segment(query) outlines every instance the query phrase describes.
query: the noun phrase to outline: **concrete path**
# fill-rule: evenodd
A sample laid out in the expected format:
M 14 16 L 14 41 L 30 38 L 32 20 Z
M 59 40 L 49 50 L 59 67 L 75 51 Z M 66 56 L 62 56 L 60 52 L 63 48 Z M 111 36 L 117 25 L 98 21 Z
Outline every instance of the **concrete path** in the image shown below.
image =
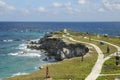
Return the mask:
M 120 47 L 114 44 L 104 41 L 103 42 L 116 48 L 118 53 L 120 53 Z M 111 58 L 111 57 L 116 55 L 116 51 L 115 53 L 111 54 L 105 58 L 104 59 L 105 61 Z M 100 42 L 102 40 L 91 39 L 91 40 Z
M 111 57 L 116 55 L 116 53 L 111 54 L 105 58 L 104 59 L 104 54 L 103 53 L 99 47 L 93 44 L 89 43 L 76 40 L 72 39 L 74 38 L 63 36 L 67 38 L 68 38 L 73 41 L 86 44 L 93 46 L 96 50 L 98 54 L 98 58 L 97 61 L 94 66 L 92 70 L 88 76 L 87 76 L 85 80 L 96 80 L 98 77 L 98 75 L 99 77 L 102 69 L 103 63 L 107 60 L 111 58 Z M 117 47 L 118 52 L 120 52 L 120 47 L 114 44 L 112 44 L 108 42 L 105 41 L 103 42 L 109 45 L 114 46 L 116 49 Z M 100 42 L 102 40 L 91 39 L 91 40 Z M 104 74 L 107 75 L 120 75 L 118 74 Z M 103 74 L 102 74 L 100 75 L 105 75 Z
M 91 73 L 89 74 L 85 80 L 96 80 L 100 73 L 102 68 L 102 66 L 104 62 L 103 57 L 104 59 L 104 54 L 103 53 L 99 47 L 93 44 L 89 43 L 76 40 L 72 39 L 74 38 L 63 36 L 67 38 L 68 38 L 72 41 L 86 44 L 93 46 L 96 50 L 98 54 L 98 58 L 93 68 L 92 69 Z

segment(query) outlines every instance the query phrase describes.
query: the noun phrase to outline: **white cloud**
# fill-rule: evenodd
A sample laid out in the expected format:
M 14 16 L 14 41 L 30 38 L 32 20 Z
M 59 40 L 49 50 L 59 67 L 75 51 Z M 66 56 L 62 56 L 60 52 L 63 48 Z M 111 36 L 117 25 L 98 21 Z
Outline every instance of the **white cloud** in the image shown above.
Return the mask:
M 54 7 L 61 7 L 63 5 L 61 3 L 55 2 L 51 5 Z
M 78 0 L 78 4 L 84 4 L 88 1 L 85 0 Z
M 24 9 L 26 10 L 23 10 L 23 13 L 24 15 L 29 14 L 30 11 L 28 9 Z
M 7 11 L 15 10 L 15 7 L 12 6 L 7 4 L 8 3 L 6 3 L 2 1 L 0 1 L 0 10 Z
M 103 8 L 100 8 L 99 7 L 98 12 L 104 12 L 107 11 Z
M 38 11 L 42 13 L 47 11 L 46 10 L 44 7 L 40 7 L 39 6 Z
M 77 8 L 68 7 L 65 9 L 69 10 L 67 12 L 71 14 L 77 14 L 82 12 L 81 9 Z
M 120 10 L 120 2 L 116 2 L 114 1 L 110 2 L 109 0 L 103 0 L 103 4 L 106 9 L 111 10 Z
M 70 2 L 68 2 L 64 4 L 67 8 L 68 7 L 72 5 L 72 3 Z

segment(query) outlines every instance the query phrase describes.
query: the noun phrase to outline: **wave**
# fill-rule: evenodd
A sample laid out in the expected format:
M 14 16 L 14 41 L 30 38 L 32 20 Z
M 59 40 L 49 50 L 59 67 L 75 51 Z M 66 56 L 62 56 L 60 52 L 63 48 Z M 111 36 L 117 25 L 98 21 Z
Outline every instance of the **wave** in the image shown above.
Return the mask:
M 28 57 L 26 56 L 31 57 L 41 57 L 41 51 L 39 50 L 32 50 L 28 48 L 27 47 L 28 44 L 27 43 L 23 43 L 21 44 L 17 47 L 15 48 L 19 50 L 19 51 L 14 53 L 10 53 L 7 55 L 16 56 L 25 56 Z M 33 41 L 35 41 L 39 40 L 37 39 L 35 40 Z
M 9 39 L 7 40 L 3 40 L 3 42 L 13 42 L 15 40 Z
M 16 49 L 22 50 L 27 49 L 27 44 L 23 43 L 24 44 L 20 44 Z
M 19 72 L 14 74 L 10 77 L 12 77 L 22 75 L 28 75 L 28 73 L 23 73 Z
M 38 53 L 33 52 L 35 53 L 32 52 L 28 52 L 20 51 L 22 52 L 10 53 L 7 55 L 13 56 L 17 56 L 30 57 L 40 57 L 41 55 L 42 54 Z
M 3 40 L 0 40 L 0 42 L 8 42 L 19 41 L 24 41 L 26 40 L 16 39 L 7 39 Z

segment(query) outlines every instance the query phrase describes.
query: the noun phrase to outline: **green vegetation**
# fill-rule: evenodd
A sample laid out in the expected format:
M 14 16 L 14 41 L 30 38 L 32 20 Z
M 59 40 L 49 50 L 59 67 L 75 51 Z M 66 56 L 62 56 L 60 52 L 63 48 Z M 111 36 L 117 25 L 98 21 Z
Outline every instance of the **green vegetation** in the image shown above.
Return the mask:
M 120 79 L 120 76 L 101 76 L 96 80 L 115 80 L 116 78 Z
M 111 58 L 104 63 L 103 68 L 101 73 L 104 74 L 115 74 L 120 73 L 120 66 L 116 66 L 116 61 L 115 57 L 113 57 Z
M 107 44 L 101 45 L 100 46 L 100 42 L 91 40 L 90 39 L 86 39 L 86 38 L 90 38 L 88 37 L 98 40 L 100 39 L 98 38 L 97 38 L 95 34 L 92 34 L 88 33 L 90 34 L 84 33 L 80 33 L 72 31 L 69 31 L 70 35 L 68 37 L 72 37 L 73 39 L 85 42 L 91 43 L 97 45 L 103 52 L 105 57 L 115 52 L 117 52 L 117 49 L 116 48 L 112 46 Z M 110 53 L 107 53 L 107 47 L 108 45 L 110 49 Z M 106 39 L 105 36 L 104 39 Z M 71 35 L 72 35 L 73 36 L 71 36 Z M 91 36 L 92 37 L 90 37 L 90 36 Z M 102 41 L 102 40 L 101 39 L 101 41 Z

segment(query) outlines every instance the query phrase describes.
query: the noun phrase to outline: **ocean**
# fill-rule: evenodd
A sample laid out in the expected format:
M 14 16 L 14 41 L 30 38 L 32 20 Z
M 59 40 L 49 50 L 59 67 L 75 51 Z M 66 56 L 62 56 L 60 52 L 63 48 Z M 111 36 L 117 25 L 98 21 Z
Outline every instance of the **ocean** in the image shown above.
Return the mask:
M 44 64 L 45 64 L 49 63 L 47 62 L 42 61 L 41 51 L 39 51 L 27 49 L 26 45 L 26 41 L 31 40 L 39 39 L 43 37 L 46 33 L 54 31 L 66 29 L 73 30 L 80 32 L 89 32 L 97 34 L 107 34 L 113 36 L 115 36 L 120 35 L 120 22 L 0 22 L 0 79 L 2 78 L 11 77 L 11 76 L 27 74 L 34 71 L 38 69 L 38 67 Z M 28 53 L 30 54 L 21 55 L 19 54 L 24 52 Z

